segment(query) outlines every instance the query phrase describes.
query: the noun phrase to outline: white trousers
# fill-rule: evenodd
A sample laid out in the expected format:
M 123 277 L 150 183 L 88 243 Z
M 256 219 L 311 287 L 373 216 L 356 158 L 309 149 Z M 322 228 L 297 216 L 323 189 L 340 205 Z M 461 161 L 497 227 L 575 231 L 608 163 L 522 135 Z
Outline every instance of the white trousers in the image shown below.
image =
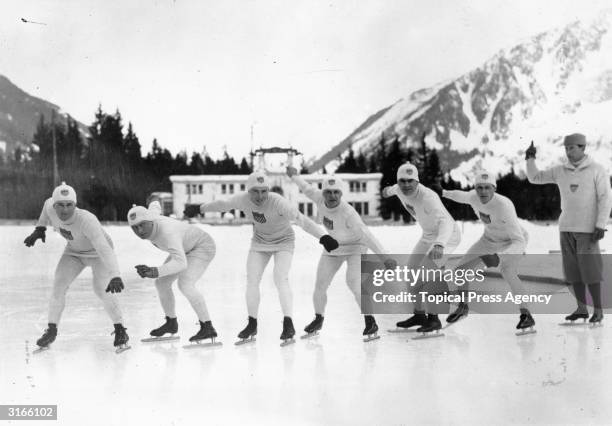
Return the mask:
M 155 282 L 161 305 L 166 316 L 176 319 L 175 299 L 172 287 L 173 282 L 178 280 L 178 288 L 187 299 L 201 322 L 209 321 L 210 317 L 203 294 L 196 288 L 196 284 L 202 276 L 215 256 L 216 252 L 216 247 L 212 238 L 208 237 L 187 254 L 187 268 L 178 274 L 174 274 L 158 278 Z M 170 255 L 166 260 L 167 263 L 170 259 Z
M 258 310 L 260 302 L 260 283 L 265 268 L 272 257 L 274 257 L 274 267 L 273 271 L 274 283 L 277 288 L 283 315 L 292 317 L 293 299 L 288 277 L 293 255 L 292 251 L 283 250 L 274 252 L 256 251 L 250 249 L 247 259 L 247 280 L 246 299 L 248 314 L 250 317 L 257 318 Z
M 358 306 L 361 307 L 361 255 L 357 254 L 333 256 L 322 254 L 319 261 L 317 269 L 315 287 L 313 295 L 313 301 L 315 313 L 324 315 L 325 308 L 327 303 L 327 291 L 335 275 L 344 262 L 347 262 L 346 273 L 346 283 L 353 295 Z
M 93 275 L 93 286 L 94 292 L 102 302 L 105 310 L 114 324 L 122 323 L 122 314 L 115 294 L 108 293 L 105 291 L 112 277 L 110 272 L 100 258 L 86 258 L 63 254 L 59 261 L 55 272 L 53 288 L 49 305 L 48 323 L 58 324 L 65 306 L 66 293 L 71 284 L 85 267 L 91 267 Z

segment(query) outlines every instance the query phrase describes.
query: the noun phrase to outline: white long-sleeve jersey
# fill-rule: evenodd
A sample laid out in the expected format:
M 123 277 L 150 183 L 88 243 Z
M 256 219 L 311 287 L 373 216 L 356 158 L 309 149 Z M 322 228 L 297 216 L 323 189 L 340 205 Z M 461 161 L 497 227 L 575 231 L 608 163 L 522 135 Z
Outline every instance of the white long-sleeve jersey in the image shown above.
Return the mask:
M 158 268 L 159 277 L 180 273 L 188 267 L 186 254 L 192 250 L 199 244 L 204 243 L 211 238 L 206 232 L 195 226 L 170 218 L 160 215 L 153 217 L 153 229 L 150 237 L 148 238 L 154 246 L 166 252 L 170 255 L 170 260 Z M 150 204 L 149 210 L 156 214 L 155 206 Z
M 527 175 L 530 182 L 536 184 L 556 183 L 561 196 L 561 214 L 559 220 L 559 230 L 563 232 L 577 232 L 592 233 L 595 227 L 605 229 L 612 207 L 612 193 L 610 187 L 610 177 L 604 168 L 588 156 L 576 167 L 569 162 L 541 171 L 537 167 L 533 158 L 527 159 Z
M 236 195 L 226 200 L 218 200 L 200 205 L 200 212 L 222 212 L 237 208 L 253 221 L 253 233 L 251 249 L 257 251 L 270 251 L 293 250 L 295 241 L 295 235 L 291 225 L 292 220 L 305 231 L 318 239 L 326 233 L 312 221 L 303 215 L 287 200 L 278 194 L 269 192 L 268 199 L 259 207 L 251 201 L 248 192 Z
M 317 221 L 323 225 L 331 236 L 339 242 L 339 248 L 328 254 L 331 255 L 343 255 L 365 253 L 369 249 L 376 254 L 388 254 L 375 236 L 370 231 L 354 208 L 344 201 L 340 201 L 339 205 L 334 208 L 330 208 L 326 207 L 321 190 L 316 189 L 299 176 L 295 175 L 292 179 L 307 197 L 317 204 Z
M 476 215 L 485 224 L 484 237 L 490 241 L 496 243 L 506 243 L 510 245 L 502 252 L 509 254 L 522 254 L 525 250 L 528 238 L 528 233 L 519 223 L 514 204 L 510 199 L 502 195 L 495 193 L 490 201 L 485 204 L 482 203 L 475 190 L 468 191 L 452 190 L 444 190 L 442 196 L 463 204 L 469 204 L 473 209 Z
M 423 236 L 422 238 L 435 244 L 445 247 L 454 235 L 459 241 L 460 232 L 459 227 L 445 207 L 437 194 L 432 190 L 419 183 L 414 195 L 408 197 L 402 193 L 397 184 L 393 185 L 389 190 L 388 194 L 397 196 L 401 201 L 404 207 L 417 221 L 423 231 Z
M 51 226 L 67 240 L 67 245 L 63 253 L 71 256 L 93 258 L 99 257 L 110 272 L 113 277 L 120 277 L 120 271 L 110 236 L 105 232 L 96 216 L 90 212 L 76 207 L 73 215 L 68 221 L 61 221 L 53 207 L 53 200 L 50 198 L 45 201 L 37 226 Z

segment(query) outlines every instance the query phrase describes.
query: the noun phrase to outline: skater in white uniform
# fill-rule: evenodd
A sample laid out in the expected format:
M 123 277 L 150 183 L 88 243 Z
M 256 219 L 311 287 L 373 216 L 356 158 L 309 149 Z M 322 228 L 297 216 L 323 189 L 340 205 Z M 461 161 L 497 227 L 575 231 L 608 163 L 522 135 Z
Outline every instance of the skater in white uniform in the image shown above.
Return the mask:
M 593 300 L 594 311 L 589 323 L 601 323 L 603 316 L 601 288 L 603 265 L 599 242 L 604 236 L 612 205 L 612 193 L 610 189 L 610 177 L 604 168 L 585 153 L 586 139 L 584 135 L 577 133 L 565 136 L 564 141 L 567 162 L 540 172 L 535 164 L 536 149 L 532 142 L 526 151 L 527 175 L 530 182 L 534 184 L 544 184 L 553 183 L 558 186 L 561 197 L 561 214 L 559 220 L 560 242 L 564 275 L 567 283 L 572 285 L 577 304 L 577 310 L 566 317 L 566 321 L 585 320 L 589 317 L 586 302 L 586 286 Z
M 114 345 L 120 351 L 127 348 L 129 338 L 123 325 L 122 314 L 116 296 L 112 293 L 120 293 L 124 288 L 111 239 L 103 229 L 98 219 L 91 212 L 76 207 L 77 199 L 75 190 L 63 182 L 53 190 L 52 197 L 46 200 L 35 230 L 24 242 L 27 247 L 32 247 L 39 238 L 45 243 L 46 226 L 51 226 L 68 241 L 56 269 L 52 293 L 49 305 L 48 326 L 41 338 L 37 340 L 37 345 L 42 348 L 48 347 L 56 338 L 60 319 L 65 305 L 66 293 L 70 285 L 85 267 L 91 267 L 93 274 L 93 288 L 95 293 L 101 300 L 105 310 L 114 324 Z
M 422 228 L 422 236 L 410 253 L 407 266 L 411 269 L 417 269 L 422 266 L 430 269 L 441 268 L 446 262 L 448 257 L 460 243 L 461 235 L 458 225 L 444 206 L 436 192 L 419 183 L 418 169 L 411 163 L 405 163 L 397 169 L 397 184 L 383 189 L 382 195 L 386 198 L 396 196 L 400 199 L 404 207 Z M 406 320 L 397 323 L 397 328 L 404 329 L 416 326 L 420 326 L 416 331 L 426 333 L 441 329 L 441 323 L 436 312 L 428 312 L 420 297 L 416 297 L 414 315 Z M 417 292 L 424 287 L 424 283 L 420 282 L 414 287 L 413 292 Z
M 339 177 L 332 175 L 326 176 L 322 185 L 322 190 L 316 189 L 297 174 L 297 169 L 293 167 L 287 167 L 287 173 L 307 197 L 314 201 L 317 207 L 317 217 L 332 237 L 338 241 L 339 248 L 330 253 L 323 252 L 319 260 L 313 297 L 315 316 L 314 320 L 303 329 L 310 335 L 315 333 L 322 328 L 327 300 L 327 290 L 333 278 L 343 263 L 347 263 L 346 276 L 346 282 L 354 297 L 359 307 L 361 307 L 361 254 L 366 254 L 368 249 L 381 256 L 382 262 L 387 261 L 386 252 L 380 243 L 369 230 L 353 207 L 342 200 L 344 184 Z M 365 315 L 365 328 L 363 332 L 363 336 L 376 336 L 378 329 L 375 319 L 372 315 Z
M 197 212 L 186 208 L 185 215 L 189 217 L 198 213 L 227 211 L 233 209 L 242 210 L 253 222 L 253 236 L 247 260 L 247 282 L 246 297 L 248 313 L 248 324 L 237 336 L 244 341 L 257 335 L 257 319 L 260 296 L 259 286 L 264 270 L 270 259 L 274 256 L 274 281 L 278 291 L 283 315 L 283 330 L 280 337 L 283 343 L 291 343 L 295 332 L 292 320 L 292 292 L 289 284 L 288 275 L 293 255 L 295 235 L 291 223 L 294 222 L 308 233 L 317 238 L 327 251 L 332 251 L 338 247 L 337 241 L 309 219 L 303 215 L 287 200 L 278 194 L 270 192 L 270 184 L 265 172 L 254 172 L 247 178 L 247 193 L 237 194 L 226 200 L 220 200 L 202 204 Z
M 482 170 L 476 173 L 475 184 L 475 189 L 471 191 L 443 190 L 442 196 L 459 203 L 468 204 L 472 207 L 476 215 L 484 224 L 484 232 L 481 238 L 469 248 L 467 252 L 458 263 L 457 269 L 473 269 L 481 267 L 499 267 L 503 278 L 509 285 L 514 295 L 525 294 L 522 282 L 518 276 L 518 266 L 522 256 L 525 252 L 528 239 L 528 233 L 519 223 L 514 204 L 506 197 L 496 193 L 496 180 L 490 172 Z M 520 330 L 531 329 L 535 324 L 527 303 L 520 303 L 520 317 L 516 328 Z M 447 317 L 447 322 L 452 323 L 457 321 L 468 314 L 469 309 L 467 303 L 460 302 L 457 309 Z M 462 289 L 467 292 L 467 282 Z
M 178 288 L 187 299 L 198 317 L 200 328 L 198 332 L 188 340 L 192 342 L 199 342 L 209 338 L 213 344 L 217 334 L 212 324 L 204 297 L 196 287 L 197 282 L 203 275 L 216 253 L 215 242 L 209 234 L 196 226 L 160 215 L 161 208 L 158 202 L 154 201 L 150 204 L 148 209 L 142 206 L 134 206 L 128 213 L 128 222 L 135 234 L 142 239 L 148 240 L 157 248 L 169 254 L 163 265 L 156 267 L 141 265 L 135 266 L 140 277 L 155 279 L 155 284 L 165 316 L 166 322 L 160 327 L 151 331 L 150 335 L 158 339 L 168 333 L 172 335 L 178 332 L 178 326 L 174 294 L 172 288 L 173 281 L 178 281 Z

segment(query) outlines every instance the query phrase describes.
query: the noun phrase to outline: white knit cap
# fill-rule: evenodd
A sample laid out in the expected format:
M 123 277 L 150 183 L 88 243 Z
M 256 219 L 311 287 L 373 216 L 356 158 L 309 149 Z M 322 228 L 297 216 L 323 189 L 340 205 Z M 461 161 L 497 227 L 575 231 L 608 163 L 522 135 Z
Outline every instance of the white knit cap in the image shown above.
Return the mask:
M 246 187 L 248 191 L 255 187 L 268 188 L 269 190 L 270 186 L 269 180 L 265 173 L 261 171 L 257 171 L 250 174 L 247 180 Z
M 480 170 L 476 173 L 475 180 L 475 184 L 490 184 L 496 187 L 496 179 L 494 174 L 486 170 Z
M 128 223 L 131 226 L 137 225 L 144 221 L 151 221 L 153 220 L 151 212 L 147 208 L 140 206 L 133 205 L 133 207 L 129 210 L 127 215 Z
M 77 199 L 75 190 L 64 182 L 62 182 L 59 186 L 55 188 L 53 192 L 52 197 L 53 204 L 62 201 L 71 201 L 75 203 Z
M 398 168 L 397 173 L 397 180 L 404 179 L 413 179 L 419 182 L 418 169 L 413 164 L 409 163 L 405 163 Z
M 339 190 L 343 193 L 343 183 L 342 179 L 332 174 L 333 175 L 326 176 L 323 180 L 322 185 L 322 189 L 323 191 L 330 190 Z

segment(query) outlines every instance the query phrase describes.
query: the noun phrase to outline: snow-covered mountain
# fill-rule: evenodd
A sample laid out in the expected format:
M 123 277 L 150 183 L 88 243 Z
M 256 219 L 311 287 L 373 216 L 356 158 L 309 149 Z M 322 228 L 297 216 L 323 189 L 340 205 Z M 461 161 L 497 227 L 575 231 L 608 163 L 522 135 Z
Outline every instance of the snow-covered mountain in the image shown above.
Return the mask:
M 508 171 L 513 165 L 519 171 L 524 169 L 523 152 L 532 139 L 538 149 L 538 164 L 544 166 L 557 162 L 563 157 L 562 138 L 566 133 L 583 132 L 589 140 L 588 152 L 612 171 L 612 10 L 606 10 L 587 21 L 576 21 L 564 27 L 540 34 L 523 43 L 509 49 L 501 50 L 481 66 L 462 76 L 413 93 L 370 117 L 350 135 L 322 157 L 309 165 L 312 171 L 326 166 L 332 169 L 351 146 L 355 153 L 363 152 L 367 157 L 373 152 L 383 133 L 389 141 L 396 135 L 409 146 L 418 143 L 425 132 L 427 145 L 438 150 L 443 168 L 451 172 L 452 178 L 465 182 L 475 168 L 482 167 L 501 173 Z
M 0 154 L 3 150 L 5 154 L 10 155 L 16 147 L 25 147 L 30 145 L 41 115 L 44 115 L 46 120 L 50 120 L 53 111 L 55 111 L 58 120 L 65 120 L 66 114 L 61 111 L 60 107 L 47 101 L 30 95 L 15 85 L 7 78 L 0 74 Z M 87 127 L 79 122 L 80 130 L 87 135 Z

